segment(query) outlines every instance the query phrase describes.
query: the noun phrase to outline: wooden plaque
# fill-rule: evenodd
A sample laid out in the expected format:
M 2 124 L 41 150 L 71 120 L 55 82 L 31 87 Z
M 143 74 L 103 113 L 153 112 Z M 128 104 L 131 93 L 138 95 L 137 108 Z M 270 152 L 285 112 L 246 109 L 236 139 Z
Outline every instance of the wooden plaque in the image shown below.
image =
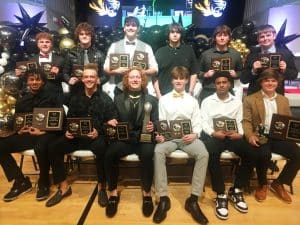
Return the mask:
M 40 62 L 41 68 L 44 72 L 46 74 L 46 78 L 49 80 L 54 80 L 55 78 L 55 74 L 54 74 L 50 72 L 52 67 L 52 64 L 48 62 L 42 62 L 41 64 Z
M 279 64 L 281 60 L 281 55 L 279 54 L 260 54 L 259 56 L 259 60 L 261 63 L 263 69 L 269 68 L 278 69 L 279 69 Z
M 163 137 L 164 135 L 165 140 L 167 141 L 172 140 L 172 133 L 171 131 L 167 120 L 160 120 L 162 121 L 158 121 L 157 130 Z
M 213 123 L 215 132 L 216 131 L 221 130 L 227 132 L 238 132 L 238 130 L 237 123 L 235 119 L 233 119 L 226 117 L 220 117 L 218 118 L 213 118 Z
M 15 131 L 19 131 L 22 128 L 26 126 L 28 127 L 32 126 L 33 114 L 31 113 L 16 113 L 15 116 L 14 125 L 14 129 Z
M 114 54 L 110 54 L 110 69 L 113 70 L 121 67 L 124 68 L 129 68 L 130 66 L 130 58 L 129 54 L 122 54 L 112 53 Z
M 222 57 L 218 58 L 212 58 L 211 61 L 211 69 L 212 69 L 216 71 L 227 71 L 231 70 L 231 58 L 229 57 Z
M 269 137 L 272 138 L 282 140 L 289 140 L 297 142 L 300 142 L 300 119 L 299 117 L 295 117 L 277 114 L 273 114 L 269 133 Z
M 80 79 L 82 78 L 84 66 L 82 65 L 74 64 L 72 68 L 72 76 L 74 77 L 78 77 L 76 78 Z
M 116 127 L 111 126 L 107 124 L 104 124 L 104 128 L 105 134 L 108 140 L 111 141 L 125 141 L 129 140 L 129 126 L 128 122 L 119 122 Z
M 93 125 L 92 118 L 90 117 L 69 117 L 71 118 L 67 118 L 67 129 L 73 136 L 77 137 L 81 137 L 85 136 L 93 130 Z
M 21 71 L 21 75 L 24 75 L 26 71 L 32 69 L 36 69 L 38 68 L 37 63 L 38 62 L 32 61 L 18 61 L 20 62 L 16 62 L 16 69 L 22 70 Z
M 64 112 L 64 108 L 34 108 L 33 113 L 32 126 L 41 130 L 46 131 L 55 131 L 62 130 Z
M 172 138 L 175 139 L 179 139 L 188 134 L 192 133 L 192 128 L 191 121 L 189 120 L 171 120 L 170 123 L 170 129 L 172 134 Z
M 148 68 L 148 53 L 140 51 L 135 51 L 134 54 L 133 58 L 132 67 L 135 68 L 144 70 Z

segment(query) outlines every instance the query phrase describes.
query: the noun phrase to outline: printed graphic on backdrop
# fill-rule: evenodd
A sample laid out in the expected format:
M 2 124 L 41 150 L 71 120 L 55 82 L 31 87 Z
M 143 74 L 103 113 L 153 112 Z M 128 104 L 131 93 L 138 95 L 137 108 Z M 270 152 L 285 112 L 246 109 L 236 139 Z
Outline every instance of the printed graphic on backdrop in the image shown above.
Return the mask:
M 80 10 L 82 14 L 86 14 L 86 15 L 88 22 L 95 26 L 103 27 L 104 26 L 109 26 L 113 27 L 120 26 L 121 24 L 121 12 L 120 8 L 121 6 L 121 2 L 117 0 L 89 0 L 88 7 Z

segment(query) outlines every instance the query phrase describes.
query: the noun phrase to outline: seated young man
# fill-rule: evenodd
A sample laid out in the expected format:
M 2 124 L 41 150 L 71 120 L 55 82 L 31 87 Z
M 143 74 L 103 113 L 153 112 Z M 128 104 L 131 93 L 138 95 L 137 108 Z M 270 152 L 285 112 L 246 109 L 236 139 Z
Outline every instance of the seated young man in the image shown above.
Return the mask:
M 166 158 L 168 154 L 169 154 L 177 149 L 180 149 L 188 154 L 195 159 L 192 181 L 192 189 L 190 197 L 185 201 L 185 208 L 199 224 L 204 224 L 208 223 L 208 220 L 202 212 L 198 204 L 198 196 L 201 196 L 203 189 L 205 179 L 208 160 L 208 153 L 203 143 L 198 138 L 201 131 L 200 110 L 197 100 L 189 94 L 185 92 L 185 88 L 189 80 L 189 72 L 187 68 L 182 66 L 175 66 L 171 72 L 172 80 L 173 90 L 160 98 L 159 103 L 159 120 L 167 120 L 168 122 L 172 120 L 191 120 L 192 133 L 184 135 L 182 138 L 167 141 L 163 135 L 159 134 L 155 137 L 158 143 L 155 148 L 154 155 L 155 186 L 157 194 L 160 198 L 158 206 L 154 214 L 153 219 L 154 223 L 161 223 L 166 217 L 171 205 L 170 200 L 168 196 L 167 183 Z
M 221 219 L 228 219 L 228 197 L 233 202 L 234 206 L 239 212 L 246 213 L 248 212 L 248 207 L 243 197 L 242 188 L 247 185 L 252 171 L 252 155 L 254 154 L 243 137 L 242 118 L 242 104 L 241 100 L 229 93 L 231 85 L 231 77 L 228 71 L 216 71 L 213 77 L 216 92 L 203 100 L 201 107 L 202 129 L 203 127 L 202 139 L 207 149 L 209 156 L 208 168 L 210 173 L 212 188 L 217 195 L 215 209 L 216 216 Z M 220 155 L 225 150 L 229 150 L 234 152 L 241 157 L 241 164 L 237 171 L 236 177 L 234 182 L 234 186 L 229 189 L 228 196 L 225 193 L 225 187 L 224 180 L 220 163 Z M 231 124 L 230 129 L 226 130 L 226 121 L 222 120 L 225 117 L 231 120 Z
M 119 197 L 117 192 L 118 172 L 118 165 L 120 158 L 133 153 L 137 154 L 141 162 L 141 172 L 142 192 L 143 198 L 142 211 L 144 216 L 149 217 L 153 211 L 153 203 L 151 195 L 151 187 L 153 180 L 153 164 L 154 140 L 149 140 L 149 142 L 143 142 L 143 138 L 141 141 L 141 133 L 146 132 L 148 135 L 153 136 L 154 126 L 153 122 L 158 121 L 158 104 L 156 98 L 146 93 L 147 83 L 147 77 L 141 70 L 131 69 L 123 76 L 123 92 L 115 97 L 114 101 L 119 115 L 118 121 L 115 121 L 115 127 L 120 122 L 128 122 L 129 128 L 129 141 L 117 141 L 111 142 L 107 150 L 105 158 L 105 169 L 108 183 L 108 187 L 110 194 L 109 200 L 106 209 L 106 214 L 108 217 L 112 217 L 116 214 L 119 201 Z M 149 121 L 145 121 L 148 124 L 144 124 L 145 117 L 145 105 L 151 103 L 151 111 L 149 113 Z
M 66 131 L 64 136 L 62 136 L 54 142 L 49 145 L 49 158 L 52 169 L 54 184 L 58 184 L 58 191 L 46 202 L 46 206 L 49 207 L 56 205 L 64 198 L 72 194 L 72 190 L 66 178 L 66 172 L 64 162 L 64 155 L 73 152 L 78 149 L 89 149 L 96 155 L 96 164 L 98 180 L 98 202 L 100 206 L 105 207 L 107 203 L 106 184 L 104 169 L 104 156 L 106 148 L 103 133 L 103 123 L 105 122 L 109 123 L 117 117 L 117 112 L 113 103 L 109 96 L 102 92 L 98 84 L 100 84 L 100 80 L 98 76 L 98 68 L 96 64 L 85 64 L 82 77 L 82 82 L 85 88 L 75 95 L 71 97 L 67 117 L 92 117 L 92 131 L 81 137 L 76 137 L 68 130 Z
M 40 129 L 30 126 L 24 126 L 13 135 L 0 139 L 0 163 L 9 182 L 10 181 L 14 180 L 14 183 L 10 191 L 4 196 L 3 200 L 7 202 L 15 200 L 21 194 L 28 192 L 32 189 L 32 185 L 28 177 L 25 177 L 11 154 L 15 152 L 21 152 L 28 149 L 34 149 L 38 161 L 40 172 L 40 176 L 38 182 L 38 187 L 36 195 L 36 199 L 39 201 L 47 199 L 50 193 L 50 188 L 49 171 L 50 167 L 48 158 L 47 147 L 50 142 L 56 137 L 57 133 L 41 131 Z M 30 70 L 25 73 L 24 78 L 26 81 L 28 90 L 22 97 L 17 100 L 15 108 L 15 113 L 32 113 L 34 107 L 59 107 L 56 101 L 56 96 L 52 95 L 52 93 L 45 90 L 46 75 L 42 71 L 34 69 L 35 70 Z
M 287 203 L 293 202 L 290 196 L 284 188 L 284 184 L 290 185 L 296 176 L 300 166 L 300 149 L 295 142 L 287 140 L 279 140 L 271 138 L 268 138 L 272 116 L 275 112 L 282 115 L 291 115 L 288 99 L 282 95 L 276 92 L 279 84 L 283 79 L 282 75 L 278 71 L 271 69 L 265 69 L 260 75 L 257 81 L 261 89 L 255 93 L 246 97 L 243 104 L 243 126 L 246 139 L 250 144 L 255 154 L 255 163 L 258 181 L 258 186 L 255 193 L 255 197 L 257 201 L 264 201 L 267 196 L 267 192 L 268 188 L 267 184 L 267 173 L 268 165 L 272 152 L 279 154 L 287 158 L 288 160 L 278 178 L 272 182 L 271 189 L 280 199 Z

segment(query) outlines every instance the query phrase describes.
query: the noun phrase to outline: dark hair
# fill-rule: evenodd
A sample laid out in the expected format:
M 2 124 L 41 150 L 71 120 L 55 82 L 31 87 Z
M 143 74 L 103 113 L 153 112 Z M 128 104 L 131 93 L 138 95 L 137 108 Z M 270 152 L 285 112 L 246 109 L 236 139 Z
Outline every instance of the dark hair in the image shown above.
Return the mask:
M 138 18 L 131 16 L 129 16 L 125 18 L 124 25 L 125 27 L 125 24 L 135 24 L 139 29 L 140 25 Z
M 172 69 L 171 74 L 172 79 L 189 79 L 190 72 L 189 71 L 186 67 L 182 66 L 176 66 Z
M 217 34 L 223 33 L 229 35 L 229 42 L 231 39 L 231 28 L 226 25 L 220 25 L 216 27 L 213 33 L 213 44 L 217 43 L 216 42 L 216 38 Z
M 75 36 L 76 39 L 78 40 L 80 32 L 83 31 L 84 31 L 90 34 L 92 39 L 92 42 L 95 38 L 95 32 L 93 26 L 86 22 L 81 22 L 83 23 L 79 23 L 76 28 L 74 32 Z
M 52 42 L 53 42 L 53 38 L 51 34 L 46 32 L 41 32 L 39 33 L 35 36 L 36 43 L 37 42 L 38 42 L 39 39 L 46 39 L 51 41 Z
M 275 29 L 272 25 L 266 24 L 264 25 L 262 25 L 258 26 L 257 30 L 258 32 L 258 36 L 257 36 L 258 38 L 260 34 L 268 32 L 272 32 L 272 33 L 276 34 L 276 30 Z
M 27 83 L 28 78 L 31 76 L 35 76 L 39 78 L 45 83 L 47 80 L 46 75 L 42 69 L 36 68 L 38 69 L 30 69 L 25 72 L 24 77 Z
M 222 77 L 224 77 L 228 79 L 228 81 L 232 82 L 230 81 L 232 81 L 232 77 L 230 75 L 229 71 L 215 71 L 215 72 L 212 78 L 213 82 L 215 82 L 217 78 Z
M 184 33 L 184 28 L 178 23 L 173 23 L 168 25 L 167 33 L 168 35 L 173 31 L 175 31 L 181 34 L 181 37 Z
M 135 70 L 139 71 L 142 80 L 141 87 L 142 90 L 145 91 L 147 87 L 148 81 L 146 74 L 141 70 L 136 68 L 132 68 L 130 69 L 129 69 L 123 77 L 123 88 L 126 92 L 127 91 L 129 90 L 129 86 L 128 79 L 130 72 Z

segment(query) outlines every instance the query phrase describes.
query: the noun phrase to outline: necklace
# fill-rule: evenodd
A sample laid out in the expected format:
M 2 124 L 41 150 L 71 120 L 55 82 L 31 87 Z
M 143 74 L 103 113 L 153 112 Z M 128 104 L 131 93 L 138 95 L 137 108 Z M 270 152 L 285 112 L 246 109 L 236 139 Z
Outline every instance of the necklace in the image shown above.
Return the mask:
M 140 98 L 141 95 L 136 95 L 138 96 L 130 95 L 129 93 L 129 98 L 131 99 L 135 99 Z

